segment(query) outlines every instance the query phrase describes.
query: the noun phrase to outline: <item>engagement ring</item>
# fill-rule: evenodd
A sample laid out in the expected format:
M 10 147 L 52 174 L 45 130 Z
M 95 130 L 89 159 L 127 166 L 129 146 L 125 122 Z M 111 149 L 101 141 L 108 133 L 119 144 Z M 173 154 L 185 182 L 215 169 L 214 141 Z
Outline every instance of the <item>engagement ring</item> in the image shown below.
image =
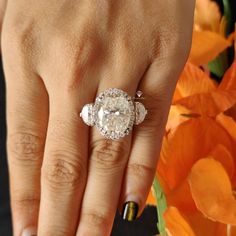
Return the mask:
M 113 140 L 121 138 L 129 134 L 132 130 L 134 124 L 137 125 L 143 122 L 147 113 L 147 111 L 142 103 L 136 101 L 130 96 L 125 92 L 119 89 L 115 88 L 110 88 L 101 93 L 96 99 L 95 103 L 87 104 L 84 106 L 80 114 L 81 117 L 86 124 L 90 126 L 96 126 L 102 135 L 109 139 L 113 139 Z

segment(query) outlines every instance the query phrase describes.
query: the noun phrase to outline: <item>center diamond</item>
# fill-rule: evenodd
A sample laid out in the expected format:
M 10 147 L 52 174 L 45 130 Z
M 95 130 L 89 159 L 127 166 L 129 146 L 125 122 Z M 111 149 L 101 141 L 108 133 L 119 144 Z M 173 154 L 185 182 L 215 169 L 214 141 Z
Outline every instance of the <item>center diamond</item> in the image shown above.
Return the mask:
M 103 103 L 99 109 L 98 112 L 98 118 L 100 126 L 102 126 L 106 131 L 121 132 L 125 132 L 129 125 L 131 116 L 131 110 L 129 104 L 129 103 L 125 98 L 121 97 L 111 98 L 109 97 L 104 99 Z
M 130 97 L 124 92 L 120 90 L 116 89 L 111 89 L 106 91 L 100 96 L 98 98 L 95 103 L 95 107 L 96 125 L 103 135 L 109 138 L 116 139 L 125 136 L 131 129 L 134 122 L 134 106 L 132 101 Z

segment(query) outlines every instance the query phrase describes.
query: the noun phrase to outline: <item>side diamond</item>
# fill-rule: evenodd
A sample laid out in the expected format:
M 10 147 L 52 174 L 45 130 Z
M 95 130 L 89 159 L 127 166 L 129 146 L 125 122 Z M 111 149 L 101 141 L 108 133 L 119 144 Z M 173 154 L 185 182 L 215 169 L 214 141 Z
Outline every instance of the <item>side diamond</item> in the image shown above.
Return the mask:
M 87 125 L 92 126 L 95 124 L 94 115 L 93 108 L 93 104 L 88 104 L 84 106 L 80 114 L 80 115 L 83 120 Z
M 136 92 L 136 94 L 138 97 L 139 99 L 143 94 L 143 92 L 139 90 L 139 91 Z
M 135 102 L 135 125 L 137 125 L 143 122 L 147 114 L 147 111 L 142 103 L 138 102 Z

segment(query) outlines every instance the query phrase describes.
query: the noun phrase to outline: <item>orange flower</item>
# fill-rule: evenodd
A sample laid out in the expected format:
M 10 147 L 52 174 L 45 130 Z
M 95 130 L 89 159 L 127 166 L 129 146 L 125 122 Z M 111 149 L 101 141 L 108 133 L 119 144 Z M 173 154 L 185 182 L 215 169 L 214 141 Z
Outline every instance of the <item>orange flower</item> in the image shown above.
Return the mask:
M 164 215 L 164 217 L 166 221 L 166 225 L 167 231 L 169 235 L 173 235 L 190 236 L 195 236 L 194 232 L 192 231 L 191 227 L 186 220 L 181 214 L 178 210 L 178 209 L 174 207 L 169 207 L 171 208 L 168 208 Z
M 197 207 L 206 217 L 214 221 L 217 221 L 225 224 L 236 225 L 236 200 L 233 193 L 231 184 L 230 179 L 222 164 L 214 159 L 209 158 L 205 158 L 198 161 L 192 168 L 189 177 L 189 182 L 192 196 Z
M 169 235 L 176 236 L 184 235 L 191 236 L 231 236 L 235 235 L 236 227 L 236 197 L 235 193 L 236 185 L 236 123 L 234 119 L 228 115 L 229 110 L 236 104 L 236 65 L 235 61 L 225 74 L 221 83 L 219 85 L 211 79 L 208 73 L 202 70 L 192 63 L 188 62 L 178 82 L 175 93 L 168 120 L 166 132 L 163 142 L 160 158 L 157 169 L 157 174 L 166 196 L 168 207 L 164 215 L 167 231 Z
M 201 117 L 199 118 L 194 118 L 188 119 L 166 135 L 166 139 L 164 139 L 160 159 L 158 166 L 158 172 L 161 177 L 167 185 L 169 190 L 173 190 L 177 187 L 186 179 L 191 168 L 195 162 L 201 158 L 209 156 L 210 153 L 215 153 L 214 150 L 218 145 L 222 145 L 226 148 L 228 152 L 225 152 L 225 158 L 229 158 L 228 151 L 231 155 L 234 153 L 235 149 L 231 138 L 226 130 L 212 118 Z
M 225 32 L 226 22 L 224 17 L 221 17 L 220 11 L 218 5 L 214 2 L 210 0 L 197 0 L 196 2 L 194 22 L 194 29 L 193 33 L 192 46 L 190 56 L 190 60 L 193 64 L 198 65 L 202 65 L 206 64 L 214 59 L 218 55 L 231 45 L 231 40 L 225 38 Z
M 194 19 L 194 29 L 198 31 L 205 30 L 213 31 L 215 32 L 219 32 L 220 28 L 221 16 L 220 10 L 218 6 L 215 2 L 208 0 L 196 0 L 195 12 Z
M 189 61 L 186 65 L 177 84 L 166 128 L 166 133 L 164 137 L 159 161 L 157 168 L 157 176 L 165 194 L 168 207 L 164 214 L 165 224 L 168 235 L 175 236 L 236 236 L 236 58 L 224 75 L 221 84 L 217 83 L 210 78 L 210 73 L 201 69 L 198 65 L 206 64 L 231 44 L 223 35 L 225 21 L 221 17 L 217 5 L 209 0 L 197 0 L 195 16 L 195 29 L 193 37 L 193 44 Z M 230 38 L 236 39 L 236 32 Z M 155 201 L 150 195 L 149 200 Z
M 203 65 L 207 64 L 211 61 L 222 52 L 231 45 L 231 41 L 227 39 L 221 35 L 217 33 L 209 31 L 195 31 L 193 32 L 192 41 L 192 45 L 189 58 L 190 62 L 191 62 L 196 65 Z
M 228 231 L 229 225 L 233 229 L 232 225 L 236 225 L 236 201 L 233 190 L 236 186 L 235 178 L 236 174 L 235 164 L 236 142 L 227 130 L 232 124 L 236 128 L 236 123 L 226 116 L 221 113 L 216 119 L 202 116 L 192 118 L 188 118 L 165 134 L 160 158 L 157 169 L 160 182 L 162 183 L 169 207 L 164 215 L 169 235 L 176 236 L 182 235 L 195 236 L 229 236 Z M 223 128 L 222 124 L 226 125 Z
M 178 99 L 175 99 L 174 104 L 183 106 L 188 109 L 193 113 L 214 117 L 218 114 L 225 111 L 230 108 L 235 104 L 236 100 L 236 72 L 234 76 L 230 76 L 235 69 L 236 63 L 228 70 L 223 79 L 222 83 L 218 88 L 213 82 L 208 75 L 201 70 L 201 69 L 194 65 L 187 63 L 178 84 L 176 89 L 179 94 L 183 94 L 183 96 Z

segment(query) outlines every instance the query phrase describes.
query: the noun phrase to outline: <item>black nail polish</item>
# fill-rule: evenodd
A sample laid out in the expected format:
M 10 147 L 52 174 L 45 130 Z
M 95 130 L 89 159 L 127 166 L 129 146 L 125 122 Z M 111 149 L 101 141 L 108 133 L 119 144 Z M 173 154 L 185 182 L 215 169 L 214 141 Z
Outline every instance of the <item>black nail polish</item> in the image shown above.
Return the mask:
M 132 221 L 133 221 L 137 218 L 139 207 L 137 203 L 132 201 L 129 201 L 125 203 L 123 207 L 122 216 L 123 220 Z

